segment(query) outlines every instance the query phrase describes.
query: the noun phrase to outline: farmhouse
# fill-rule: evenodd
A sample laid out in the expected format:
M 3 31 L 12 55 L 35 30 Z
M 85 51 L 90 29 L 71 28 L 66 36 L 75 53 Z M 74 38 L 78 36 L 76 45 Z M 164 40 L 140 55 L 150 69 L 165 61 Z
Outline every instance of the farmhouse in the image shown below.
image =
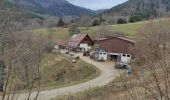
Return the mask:
M 122 37 L 113 37 L 99 41 L 99 47 L 104 49 L 107 53 L 108 55 L 108 59 L 110 60 L 114 60 L 120 62 L 128 63 L 130 60 L 132 56 L 132 52 L 131 48 L 135 45 L 135 41 L 133 41 L 129 39 Z
M 89 36 L 88 34 L 74 34 L 69 41 L 67 45 L 68 50 L 75 51 L 77 52 L 80 51 L 84 52 L 90 50 L 91 48 L 94 44 L 92 40 Z

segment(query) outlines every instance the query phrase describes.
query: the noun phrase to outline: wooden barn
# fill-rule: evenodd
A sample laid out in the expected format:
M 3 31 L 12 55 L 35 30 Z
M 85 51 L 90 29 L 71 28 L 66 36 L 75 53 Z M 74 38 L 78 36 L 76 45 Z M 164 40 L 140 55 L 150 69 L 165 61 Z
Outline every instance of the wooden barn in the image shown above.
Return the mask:
M 99 47 L 104 49 L 107 53 L 108 54 L 108 58 L 109 60 L 113 60 L 121 62 L 128 63 L 130 60 L 132 56 L 132 47 L 136 46 L 135 45 L 135 41 L 122 37 L 113 37 L 99 41 Z

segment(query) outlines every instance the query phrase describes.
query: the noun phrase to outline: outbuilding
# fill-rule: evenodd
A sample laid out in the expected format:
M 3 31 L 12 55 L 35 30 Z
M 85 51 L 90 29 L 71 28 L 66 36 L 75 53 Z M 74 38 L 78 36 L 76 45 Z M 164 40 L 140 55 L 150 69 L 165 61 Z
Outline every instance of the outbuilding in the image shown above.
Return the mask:
M 66 47 L 66 40 L 57 40 L 55 46 L 54 47 L 56 50 L 61 49 L 65 49 Z
M 126 63 L 130 62 L 130 61 L 132 57 L 132 47 L 136 46 L 135 45 L 135 41 L 122 37 L 113 37 L 109 38 L 99 41 L 99 47 L 104 49 L 107 53 L 108 55 L 108 59 L 110 60 L 114 60 L 120 62 Z

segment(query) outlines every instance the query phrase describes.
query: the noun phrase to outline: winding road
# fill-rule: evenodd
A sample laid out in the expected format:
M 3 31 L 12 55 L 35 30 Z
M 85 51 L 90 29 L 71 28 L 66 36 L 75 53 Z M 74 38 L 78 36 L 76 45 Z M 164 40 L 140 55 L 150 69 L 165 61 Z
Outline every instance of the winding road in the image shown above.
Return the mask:
M 49 100 L 56 97 L 57 96 L 65 95 L 70 94 L 76 93 L 79 92 L 86 90 L 90 88 L 98 87 L 106 85 L 110 82 L 114 80 L 118 75 L 119 77 L 119 74 L 117 70 L 113 68 L 114 64 L 114 63 L 97 62 L 92 60 L 91 59 L 87 57 L 83 57 L 82 54 L 75 54 L 81 57 L 79 58 L 84 61 L 93 65 L 100 70 L 101 74 L 97 77 L 89 81 L 82 83 L 71 86 L 60 88 L 48 90 L 41 91 L 39 95 L 38 100 Z M 12 100 L 26 100 L 26 98 L 28 95 L 28 93 L 21 93 L 17 96 L 14 96 L 16 97 Z M 35 96 L 37 92 L 32 92 L 30 100 L 34 100 L 33 99 Z

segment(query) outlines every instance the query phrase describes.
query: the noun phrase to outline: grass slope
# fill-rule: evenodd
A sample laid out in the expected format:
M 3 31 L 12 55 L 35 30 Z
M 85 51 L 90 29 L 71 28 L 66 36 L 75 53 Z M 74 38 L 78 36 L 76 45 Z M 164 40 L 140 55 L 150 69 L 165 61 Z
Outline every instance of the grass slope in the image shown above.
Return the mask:
M 66 57 L 62 55 L 58 54 L 47 54 L 44 58 L 41 64 L 41 75 L 42 79 L 41 84 L 42 82 L 42 87 L 47 88 L 61 87 L 75 84 L 83 82 L 91 79 L 95 77 L 99 74 L 95 67 L 80 60 L 77 61 L 77 63 L 72 63 L 72 58 L 70 57 Z
M 55 39 L 66 39 L 70 37 L 70 36 L 68 32 L 68 28 L 56 28 L 54 29 L 53 30 L 53 34 Z M 46 28 L 41 28 L 43 29 L 37 29 L 32 31 L 36 34 L 48 35 L 46 34 L 50 33 L 48 29 Z
M 52 53 L 46 53 L 40 64 L 40 75 L 41 81 L 40 79 L 41 85 L 41 89 L 44 90 L 50 89 L 63 87 L 72 85 L 84 82 L 92 79 L 98 76 L 100 72 L 92 65 L 84 62 L 80 60 L 77 60 L 77 63 L 72 63 L 72 59 L 70 56 L 68 57 L 65 56 L 60 54 Z M 11 80 L 17 81 L 17 85 L 15 88 L 19 90 L 23 90 L 23 91 L 28 88 L 30 88 L 31 83 L 28 87 L 27 84 L 27 82 L 21 78 L 20 74 L 11 73 L 12 78 Z M 34 87 L 32 88 L 35 90 L 38 88 Z M 35 86 L 37 85 L 37 81 L 34 85 Z M 31 81 L 31 75 L 29 78 L 30 78 Z
M 146 89 L 144 93 L 143 83 L 144 84 L 145 84 L 153 86 L 154 80 L 151 74 L 151 71 L 146 69 L 145 70 L 143 74 L 149 80 L 145 80 L 147 79 L 145 78 L 140 77 L 141 81 L 139 81 L 139 77 L 137 73 L 140 73 L 135 69 L 132 70 L 134 71 L 133 73 L 130 77 L 128 76 L 126 70 L 121 70 L 123 73 L 113 81 L 108 84 L 108 85 L 100 87 L 93 88 L 85 91 L 69 95 L 59 96 L 51 100 L 151 100 L 146 94 L 145 95 Z M 135 99 L 132 99 L 131 96 L 128 92 L 129 90 L 132 95 L 133 95 Z M 159 72 L 160 74 L 163 72 Z M 160 78 L 162 78 L 161 76 Z
M 111 32 L 111 34 L 115 34 L 113 33 L 118 32 L 122 33 L 127 36 L 134 36 L 138 33 L 138 29 L 146 22 L 141 22 L 139 23 L 134 23 L 124 24 L 112 25 L 108 25 L 109 28 Z M 82 33 L 87 33 L 92 36 L 95 36 L 99 27 L 100 26 L 95 26 L 97 27 L 82 28 L 82 27 L 78 29 L 80 29 Z
M 132 37 L 136 35 L 138 33 L 138 29 L 147 22 L 139 22 L 137 23 L 122 24 L 116 25 L 108 25 L 110 32 L 111 30 L 111 35 L 112 33 L 114 34 L 115 32 L 119 32 L 125 34 L 125 36 L 131 36 L 129 37 L 133 36 Z M 54 28 L 53 32 L 55 40 L 56 39 L 68 39 L 70 36 L 68 30 L 68 28 Z M 80 29 L 81 33 L 86 33 L 93 37 L 96 35 L 97 31 L 100 26 L 96 26 L 94 27 L 77 27 Z M 32 32 L 37 33 L 44 34 L 44 35 L 49 33 L 48 29 L 45 28 L 41 29 L 37 29 Z

